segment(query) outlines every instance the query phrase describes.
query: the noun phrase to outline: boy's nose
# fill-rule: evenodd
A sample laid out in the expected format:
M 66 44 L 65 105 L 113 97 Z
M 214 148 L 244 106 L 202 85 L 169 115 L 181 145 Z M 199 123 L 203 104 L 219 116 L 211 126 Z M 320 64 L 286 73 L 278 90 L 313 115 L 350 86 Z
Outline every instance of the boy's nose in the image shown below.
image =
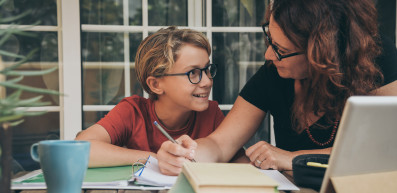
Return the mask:
M 200 86 L 203 86 L 212 85 L 212 79 L 208 78 L 210 77 L 205 72 L 204 70 L 202 73 L 202 78 L 200 82 L 199 81 Z

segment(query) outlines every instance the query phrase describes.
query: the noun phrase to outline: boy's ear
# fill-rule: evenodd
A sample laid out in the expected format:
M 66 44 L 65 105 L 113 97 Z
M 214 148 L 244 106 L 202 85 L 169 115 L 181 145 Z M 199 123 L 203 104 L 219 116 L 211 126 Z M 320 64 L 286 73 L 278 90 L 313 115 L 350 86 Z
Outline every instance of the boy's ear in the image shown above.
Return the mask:
M 152 92 L 157 93 L 155 94 L 160 95 L 164 93 L 164 90 L 160 87 L 160 83 L 158 79 L 158 78 L 151 76 L 150 76 L 146 79 L 146 83 Z

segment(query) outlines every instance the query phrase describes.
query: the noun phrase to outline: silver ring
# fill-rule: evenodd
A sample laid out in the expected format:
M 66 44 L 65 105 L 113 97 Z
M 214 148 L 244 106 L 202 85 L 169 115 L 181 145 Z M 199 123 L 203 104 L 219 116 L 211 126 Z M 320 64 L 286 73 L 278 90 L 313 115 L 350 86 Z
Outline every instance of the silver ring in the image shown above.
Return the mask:
M 259 164 L 263 163 L 261 162 L 263 161 L 257 160 L 255 161 Z

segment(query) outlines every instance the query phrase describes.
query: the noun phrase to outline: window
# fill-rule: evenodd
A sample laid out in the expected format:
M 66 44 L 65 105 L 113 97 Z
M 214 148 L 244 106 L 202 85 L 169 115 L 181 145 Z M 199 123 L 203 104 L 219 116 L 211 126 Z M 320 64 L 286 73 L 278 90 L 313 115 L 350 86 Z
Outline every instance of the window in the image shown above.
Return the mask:
M 25 30 L 36 36 L 30 38 L 15 36 L 8 41 L 6 49 L 24 54 L 33 48 L 39 48 L 29 62 L 22 66 L 26 69 L 42 69 L 58 66 L 60 70 L 44 76 L 24 79 L 24 84 L 57 90 L 65 94 L 65 97 L 44 96 L 44 100 L 52 102 L 50 106 L 29 109 L 30 111 L 47 110 L 47 114 L 37 117 L 27 117 L 25 122 L 14 129 L 13 148 L 14 157 L 28 170 L 39 166 L 30 159 L 29 148 L 35 142 L 47 139 L 73 139 L 77 133 L 95 123 L 109 111 L 123 98 L 135 94 L 147 97 L 136 79 L 134 71 L 134 62 L 136 50 L 141 40 L 161 28 L 171 25 L 175 25 L 181 28 L 191 28 L 202 32 L 208 37 L 213 49 L 211 60 L 218 65 L 218 72 L 215 78 L 211 98 L 219 102 L 221 108 L 225 114 L 229 112 L 242 87 L 264 62 L 265 49 L 261 25 L 269 0 L 122 0 L 9 0 L 0 9 L 0 17 L 15 16 L 29 9 L 33 12 L 28 17 L 24 17 L 18 24 L 23 26 L 37 24 Z M 384 6 L 383 1 L 378 0 L 379 9 L 390 10 L 390 14 L 383 13 L 379 21 L 387 21 L 383 26 L 395 26 L 387 29 L 387 35 L 392 36 L 396 35 L 395 24 L 395 4 Z M 0 58 L 0 68 L 7 65 L 16 58 Z M 0 25 L 1 29 L 7 27 L 10 23 Z M 3 96 L 11 91 L 0 92 Z M 266 132 L 260 136 L 269 136 Z M 29 93 L 24 93 L 27 98 Z

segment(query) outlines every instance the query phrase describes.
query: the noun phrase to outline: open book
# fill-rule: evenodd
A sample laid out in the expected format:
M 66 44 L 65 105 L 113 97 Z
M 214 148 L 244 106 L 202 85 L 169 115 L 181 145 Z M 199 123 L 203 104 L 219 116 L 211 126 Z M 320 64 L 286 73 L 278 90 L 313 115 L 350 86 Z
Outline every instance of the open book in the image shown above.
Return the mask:
M 141 185 L 160 186 L 171 187 L 175 184 L 177 180 L 177 176 L 169 176 L 161 174 L 159 170 L 158 164 L 158 160 L 150 155 L 145 165 L 145 167 L 138 171 L 134 173 L 135 179 L 135 183 Z M 283 175 L 277 170 L 262 170 L 254 168 L 254 169 L 259 171 L 263 173 L 267 176 L 274 180 L 278 183 L 278 190 L 300 190 L 291 182 Z M 238 175 L 237 173 L 233 175 Z

